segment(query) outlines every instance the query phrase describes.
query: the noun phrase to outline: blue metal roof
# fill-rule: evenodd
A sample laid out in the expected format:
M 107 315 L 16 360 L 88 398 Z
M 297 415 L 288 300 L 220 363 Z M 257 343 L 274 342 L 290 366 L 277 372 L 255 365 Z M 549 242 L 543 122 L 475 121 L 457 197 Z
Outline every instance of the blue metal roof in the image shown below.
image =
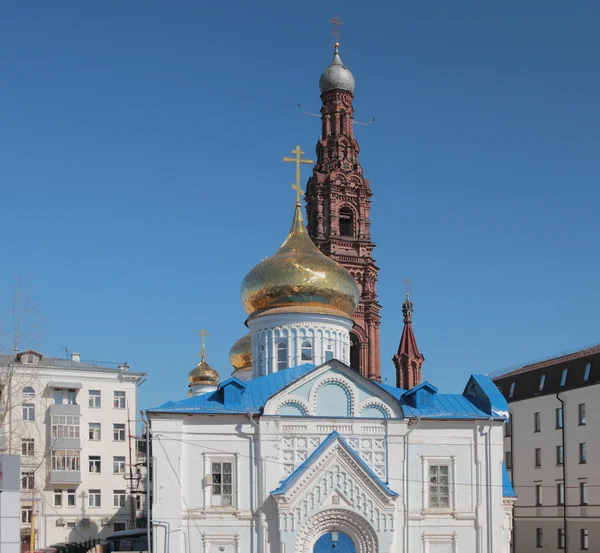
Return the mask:
M 516 498 L 517 496 L 511 483 L 510 478 L 504 463 L 502 463 L 502 479 L 503 493 L 503 497 L 512 497 Z
M 338 441 L 344 448 L 355 460 L 381 487 L 384 491 L 393 496 L 399 495 L 392 490 L 383 482 L 348 444 L 340 435 L 337 431 L 332 431 L 327 437 L 303 463 L 289 476 L 283 481 L 279 487 L 271 493 L 274 495 L 279 495 L 285 493 L 312 465 L 333 442 Z

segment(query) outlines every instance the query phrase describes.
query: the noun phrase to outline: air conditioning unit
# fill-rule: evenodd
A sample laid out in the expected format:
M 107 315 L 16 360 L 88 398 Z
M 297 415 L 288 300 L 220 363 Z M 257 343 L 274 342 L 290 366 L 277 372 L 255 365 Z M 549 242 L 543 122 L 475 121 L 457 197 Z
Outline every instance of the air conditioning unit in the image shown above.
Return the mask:
M 86 526 L 90 524 L 90 519 L 88 518 L 81 518 L 79 522 L 80 522 L 81 525 Z
M 61 518 L 60 518 L 56 520 L 56 526 L 65 526 L 65 520 Z
M 108 525 L 110 523 L 110 519 L 109 517 L 105 517 L 101 519 L 101 524 L 104 526 Z

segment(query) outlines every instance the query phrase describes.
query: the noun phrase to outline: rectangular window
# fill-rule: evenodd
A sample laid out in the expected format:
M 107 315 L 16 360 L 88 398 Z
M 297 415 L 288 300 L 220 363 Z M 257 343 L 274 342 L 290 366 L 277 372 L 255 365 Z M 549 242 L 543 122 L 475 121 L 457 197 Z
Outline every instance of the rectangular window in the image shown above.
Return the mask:
M 32 511 L 32 507 L 21 508 L 21 523 L 24 524 L 31 524 Z
M 114 499 L 113 502 L 113 506 L 116 507 L 125 507 L 126 499 L 126 495 L 125 490 L 114 490 L 113 495 Z
M 89 456 L 89 472 L 92 473 L 100 474 L 101 472 L 101 457 L 99 456 Z
M 566 368 L 565 367 L 562 371 L 561 377 L 560 386 L 563 387 L 566 385 L 568 373 L 568 369 Z
M 57 507 L 62 507 L 63 501 L 63 493 L 61 489 L 55 489 L 54 492 L 54 506 Z
M 212 462 L 211 469 L 212 497 L 212 505 L 231 506 L 233 503 L 233 483 L 232 462 Z
M 535 467 L 541 467 L 541 448 L 536 448 L 535 451 Z
M 541 428 L 541 421 L 540 412 L 535 412 L 534 415 L 534 432 L 540 432 Z
M 542 504 L 542 485 L 540 484 L 536 484 L 535 486 L 535 490 L 536 506 L 541 506 Z
M 75 507 L 76 500 L 75 498 L 76 490 L 74 489 L 67 489 L 67 506 L 70 507 Z
M 113 473 L 116 474 L 124 474 L 125 472 L 125 457 L 123 456 L 117 456 L 113 457 Z
M 563 528 L 558 528 L 557 533 L 557 545 L 558 549 L 564 549 L 565 547 L 565 533 Z
M 515 395 L 514 394 L 516 383 L 514 380 L 510 385 L 509 394 L 509 398 L 511 398 Z
M 136 510 L 141 510 L 142 508 L 142 504 L 141 495 L 137 495 L 135 496 Z
M 91 507 L 100 507 L 101 505 L 101 494 L 100 490 L 95 489 L 91 490 L 89 490 L 88 499 L 88 506 Z
M 52 427 L 51 432 L 52 438 L 79 438 L 80 436 L 79 416 L 63 415 L 52 415 L 51 420 Z
M 536 547 L 538 548 L 542 548 L 543 546 L 543 533 L 542 528 L 536 528 Z
M 59 405 L 63 403 L 63 390 L 60 388 L 55 388 L 53 391 L 53 397 L 55 404 L 59 404 Z
M 558 429 L 562 429 L 563 427 L 563 409 L 564 408 L 560 407 L 556 409 L 556 428 Z
M 449 465 L 429 465 L 429 508 L 450 508 L 450 493 L 449 470 Z
M 586 405 L 587 404 L 583 403 L 578 405 L 579 423 L 579 425 L 586 425 L 587 422 L 586 417 Z
M 564 485 L 563 483 L 559 483 L 558 485 L 557 483 L 557 505 L 562 506 L 564 506 L 565 502 L 565 490 Z
M 512 453 L 511 451 L 507 451 L 505 454 L 505 466 L 507 470 L 511 470 L 512 468 Z
M 21 490 L 33 490 L 35 487 L 35 471 L 27 470 L 21 470 Z
M 333 351 L 332 351 L 328 349 L 325 353 L 325 360 L 328 361 L 333 359 Z
M 114 424 L 113 427 L 113 440 L 116 441 L 125 441 L 125 424 Z
M 66 394 L 67 404 L 72 405 L 76 405 L 76 399 L 77 393 L 75 389 L 68 389 Z
M 124 391 L 114 391 L 114 398 L 113 407 L 116 409 L 125 409 L 126 405 L 126 396 Z
M 545 373 L 540 376 L 540 380 L 539 384 L 538 391 L 543 391 L 545 386 L 546 376 L 546 374 Z
M 126 530 L 126 526 L 125 523 L 120 523 L 116 522 L 113 524 L 114 532 L 122 531 Z
M 26 421 L 35 421 L 35 408 L 34 404 L 28 403 L 26 403 L 22 405 L 23 411 L 23 420 Z
M 591 371 L 591 363 L 587 363 L 584 372 L 583 381 L 586 382 L 589 380 Z
M 580 464 L 584 464 L 587 463 L 587 446 L 585 442 L 579 444 L 579 460 Z
M 22 455 L 25 456 L 34 456 L 34 439 L 30 438 L 23 438 L 22 441 Z
M 88 436 L 90 441 L 100 441 L 101 439 L 101 423 L 89 423 L 89 434 Z
M 89 408 L 100 408 L 101 406 L 101 392 L 98 390 L 89 390 Z
M 80 450 L 53 450 L 51 456 L 51 470 L 58 471 L 80 471 Z
M 580 501 L 580 505 L 587 505 L 588 503 L 588 486 L 587 482 L 583 481 L 584 482 L 580 482 L 579 487 Z
M 512 417 L 510 417 L 505 423 L 505 437 L 510 437 L 512 432 Z
M 556 464 L 561 466 L 564 462 L 564 450 L 562 445 L 558 445 L 560 446 L 556 446 Z
M 588 529 L 581 529 L 580 532 L 580 548 L 583 550 L 588 550 L 589 548 L 589 533 Z

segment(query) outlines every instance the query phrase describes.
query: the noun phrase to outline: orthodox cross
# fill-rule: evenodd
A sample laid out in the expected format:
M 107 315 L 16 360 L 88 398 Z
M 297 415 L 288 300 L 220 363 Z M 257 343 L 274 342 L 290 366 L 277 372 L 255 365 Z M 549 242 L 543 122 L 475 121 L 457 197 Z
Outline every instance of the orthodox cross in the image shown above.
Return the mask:
M 338 42 L 340 41 L 340 35 L 341 37 L 340 29 L 339 27 L 343 26 L 343 24 L 339 17 L 340 16 L 335 15 L 329 22 L 333 26 L 332 33 L 337 43 Z
M 407 296 L 409 295 L 410 290 L 409 288 L 412 283 L 407 277 L 404 282 L 405 291 Z
M 202 361 L 205 361 L 205 337 L 209 335 L 203 327 L 198 334 L 201 338 L 202 343 L 201 348 L 200 356 Z
M 288 157 L 283 157 L 283 162 L 292 162 L 296 164 L 296 182 L 292 184 L 292 188 L 296 191 L 296 205 L 301 205 L 301 196 L 305 192 L 301 189 L 300 180 L 300 168 L 301 164 L 312 164 L 313 160 L 306 159 L 302 159 L 301 156 L 305 155 L 305 152 L 301 150 L 298 144 L 295 149 L 291 152 L 296 155 L 294 158 Z

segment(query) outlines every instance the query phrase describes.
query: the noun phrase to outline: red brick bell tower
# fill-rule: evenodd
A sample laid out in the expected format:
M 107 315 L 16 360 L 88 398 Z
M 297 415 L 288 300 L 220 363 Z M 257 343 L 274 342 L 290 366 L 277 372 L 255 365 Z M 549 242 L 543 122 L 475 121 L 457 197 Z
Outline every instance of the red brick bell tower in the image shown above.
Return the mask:
M 424 361 L 424 357 L 419 351 L 414 334 L 412 326 L 412 321 L 413 305 L 407 292 L 405 301 L 402 307 L 404 318 L 404 326 L 397 353 L 393 357 L 393 361 L 396 368 L 396 387 L 408 390 L 421 383 L 422 379 L 421 372 Z
M 369 181 L 364 178 L 358 157 L 359 147 L 353 132 L 353 117 L 354 79 L 352 74 L 343 64 L 338 52 L 339 45 L 336 41 L 333 60 L 321 76 L 320 85 L 322 105 L 321 112 L 322 130 L 316 149 L 317 160 L 306 190 L 308 233 L 321 251 L 345 267 L 353 276 L 358 284 L 360 295 L 360 302 L 354 317 L 355 326 L 351 332 L 351 366 L 369 379 L 380 380 L 380 305 L 377 300 L 376 285 L 378 269 L 373 258 L 374 244 L 371 239 L 370 226 L 371 191 Z

